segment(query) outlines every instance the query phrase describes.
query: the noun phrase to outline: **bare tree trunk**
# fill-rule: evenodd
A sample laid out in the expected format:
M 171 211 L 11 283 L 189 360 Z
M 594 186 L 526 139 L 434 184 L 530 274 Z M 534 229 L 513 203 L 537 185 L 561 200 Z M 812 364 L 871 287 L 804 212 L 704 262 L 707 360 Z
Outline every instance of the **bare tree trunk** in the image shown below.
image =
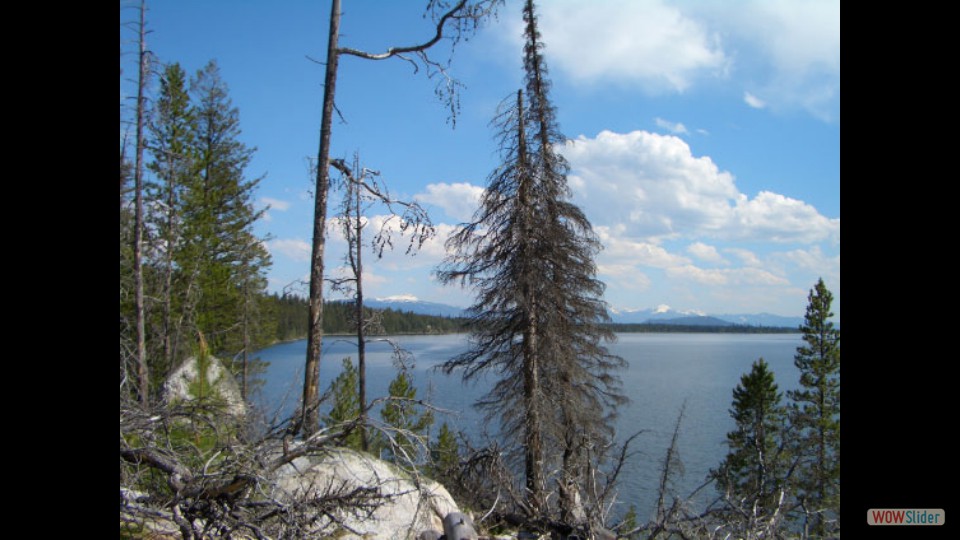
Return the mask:
M 355 249 L 354 271 L 356 280 L 356 316 L 357 324 L 358 358 L 359 409 L 363 418 L 360 425 L 361 449 L 366 452 L 369 446 L 366 429 L 366 411 L 367 407 L 366 394 L 365 330 L 365 325 L 363 309 L 364 303 L 362 280 L 362 230 L 363 226 L 361 220 L 362 214 L 360 185 L 352 185 L 350 189 L 354 190 L 355 208 L 355 233 L 354 237 Z M 362 179 L 362 171 L 356 170 L 354 174 Z M 355 165 L 355 169 L 360 169 L 359 159 Z
M 141 1 L 139 27 L 139 62 L 137 108 L 135 182 L 135 200 L 134 247 L 135 314 L 137 341 L 136 353 L 138 370 L 138 399 L 145 407 L 149 406 L 149 381 L 145 345 L 145 315 L 142 260 L 142 249 L 144 224 L 143 207 L 143 164 L 146 78 L 148 74 L 148 59 L 145 42 L 145 1 Z
M 244 298 L 243 323 L 243 340 L 242 345 L 243 349 L 242 356 L 242 371 L 241 394 L 242 400 L 246 403 L 248 396 L 248 361 L 249 363 L 248 353 L 250 345 L 249 332 L 249 323 L 250 299 L 248 285 L 244 284 L 243 290 Z
M 164 370 L 173 370 L 172 324 L 173 270 L 174 248 L 176 237 L 174 230 L 176 216 L 174 179 L 171 171 L 167 187 L 167 233 L 165 241 L 166 246 L 164 274 L 163 323 L 163 342 Z M 168 170 L 173 171 L 173 157 L 168 155 Z
M 309 437 L 319 429 L 319 372 L 322 340 L 323 336 L 323 304 L 325 229 L 327 213 L 327 202 L 329 182 L 329 153 L 339 53 L 338 48 L 340 16 L 340 0 L 332 0 L 330 23 L 319 148 L 317 162 L 313 238 L 311 263 L 308 340 L 302 408 L 302 429 L 305 437 Z
M 525 456 L 526 484 L 530 509 L 534 516 L 540 513 L 544 505 L 543 494 L 545 487 L 543 475 L 543 448 L 541 432 L 539 364 L 538 337 L 538 308 L 533 284 L 536 277 L 532 268 L 528 265 L 524 270 L 522 292 L 527 315 L 526 328 L 524 332 L 524 398 L 526 406 L 525 431 Z M 531 206 L 529 190 L 532 181 L 527 156 L 524 120 L 523 95 L 522 90 L 517 92 L 518 140 L 518 167 L 522 176 L 518 195 L 520 204 L 523 209 L 523 250 L 528 251 L 532 249 L 533 210 Z M 522 258 L 528 262 L 534 260 L 534 254 L 528 253 Z

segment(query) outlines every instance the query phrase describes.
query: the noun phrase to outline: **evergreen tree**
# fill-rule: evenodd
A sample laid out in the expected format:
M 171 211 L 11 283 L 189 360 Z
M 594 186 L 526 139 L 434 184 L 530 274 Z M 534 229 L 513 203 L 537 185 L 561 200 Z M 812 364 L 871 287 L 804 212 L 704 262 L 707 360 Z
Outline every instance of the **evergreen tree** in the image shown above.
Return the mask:
M 729 413 L 736 423 L 736 429 L 727 434 L 728 454 L 718 470 L 713 472 L 719 490 L 739 509 L 746 509 L 753 517 L 768 516 L 778 507 L 780 491 L 784 488 L 785 460 L 781 451 L 787 410 L 782 404 L 782 395 L 766 362 L 761 358 L 753 364 L 750 372 L 742 376 L 740 383 L 733 391 L 733 403 Z M 732 513 L 731 518 L 736 519 L 743 514 Z
M 437 439 L 430 447 L 430 473 L 434 479 L 445 485 L 452 485 L 456 480 L 459 467 L 459 446 L 455 435 L 445 421 L 440 428 Z
M 390 448 L 393 455 L 394 460 L 415 461 L 419 459 L 419 445 L 415 438 L 424 435 L 434 420 L 431 411 L 423 409 L 416 401 L 417 390 L 413 385 L 408 369 L 402 367 L 390 384 L 388 390 L 390 399 L 385 403 L 381 412 L 381 418 L 390 431 L 389 435 L 394 438 L 392 444 L 382 437 L 380 442 L 381 448 Z
M 615 336 L 600 324 L 609 321 L 593 258 L 600 245 L 581 209 L 569 202 L 570 193 L 566 179 L 568 165 L 555 149 L 563 142 L 548 95 L 549 83 L 532 1 L 528 0 L 524 8 L 526 44 L 524 50 L 526 98 L 521 90 L 496 117 L 503 164 L 493 172 L 473 222 L 465 225 L 447 243 L 450 254 L 438 274 L 441 281 L 471 284 L 479 294 L 470 310 L 471 349 L 443 365 L 447 373 L 461 367 L 467 380 L 492 369 L 502 376 L 479 405 L 492 418 L 502 419 L 502 432 L 522 446 L 528 512 L 532 516 L 545 516 L 548 470 L 561 470 L 561 510 L 567 514 L 576 496 L 576 484 L 584 482 L 586 451 L 612 433 L 611 420 L 615 407 L 625 401 L 615 371 L 625 365 L 622 359 L 609 354 L 604 344 Z
M 264 213 L 254 209 L 252 198 L 259 179 L 247 180 L 243 173 L 254 151 L 240 141 L 239 113 L 232 105 L 215 62 L 209 62 L 192 80 L 191 89 L 195 103 L 197 154 L 197 173 L 184 194 L 183 244 L 180 252 L 181 268 L 185 275 L 184 295 L 186 303 L 183 313 L 192 314 L 196 330 L 206 335 L 213 353 L 229 352 L 230 356 L 244 348 L 244 312 L 255 305 L 249 301 L 249 294 L 262 294 L 265 284 L 264 275 L 269 264 L 269 257 L 262 243 L 253 233 L 253 225 Z
M 821 278 L 808 295 L 808 304 L 802 329 L 804 345 L 798 347 L 794 362 L 800 372 L 800 389 L 788 393 L 793 402 L 790 413 L 792 424 L 799 433 L 797 453 L 801 457 L 799 474 L 800 482 L 799 496 L 808 519 L 809 531 L 816 536 L 826 536 L 839 530 L 840 501 L 840 332 L 829 319 L 833 316 L 831 309 L 833 297 Z
M 160 80 L 160 92 L 156 102 L 153 119 L 149 127 L 151 136 L 148 145 L 153 157 L 148 166 L 156 179 L 148 184 L 148 197 L 153 210 L 147 217 L 160 241 L 159 260 L 154 261 L 160 275 L 160 289 L 157 293 L 161 303 L 161 319 L 157 338 L 161 341 L 162 352 L 154 366 L 155 379 L 161 380 L 174 365 L 176 351 L 180 344 L 182 317 L 177 316 L 182 291 L 175 289 L 178 263 L 177 254 L 181 241 L 184 190 L 194 179 L 196 160 L 196 132 L 195 113 L 190 101 L 186 74 L 177 62 L 165 67 Z
M 333 400 L 332 408 L 326 419 L 326 425 L 333 426 L 354 421 L 360 416 L 361 412 L 360 404 L 357 392 L 358 382 L 357 371 L 349 357 L 343 359 L 343 365 L 341 373 L 332 381 L 329 392 Z M 354 429 L 347 434 L 341 444 L 346 447 L 361 450 L 361 433 L 359 429 Z

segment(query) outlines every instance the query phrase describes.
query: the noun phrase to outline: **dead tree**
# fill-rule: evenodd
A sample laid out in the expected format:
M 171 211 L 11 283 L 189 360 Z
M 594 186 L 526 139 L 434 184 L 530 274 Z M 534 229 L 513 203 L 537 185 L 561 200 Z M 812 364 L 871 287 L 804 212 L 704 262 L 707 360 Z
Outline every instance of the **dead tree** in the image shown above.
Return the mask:
M 339 215 L 341 230 L 347 243 L 347 253 L 345 257 L 347 276 L 328 279 L 334 290 L 353 295 L 358 357 L 358 394 L 360 411 L 367 412 L 366 377 L 366 351 L 368 329 L 378 322 L 374 319 L 368 319 L 365 315 L 363 285 L 363 253 L 365 245 L 363 231 L 368 223 L 366 214 L 371 206 L 378 203 L 386 208 L 389 216 L 374 234 L 370 244 L 379 258 L 385 249 L 393 247 L 393 222 L 399 220 L 398 230 L 400 234 L 411 234 L 407 254 L 419 248 L 436 233 L 426 211 L 417 204 L 394 199 L 380 179 L 380 172 L 361 166 L 359 156 L 355 155 L 352 167 L 348 167 L 343 160 L 332 160 L 330 165 L 339 171 L 343 179 L 343 198 Z M 361 425 L 360 447 L 365 451 L 370 447 L 365 426 Z
M 143 259 L 144 212 L 143 203 L 143 156 L 145 144 L 144 132 L 146 115 L 146 88 L 149 71 L 149 53 L 146 48 L 146 0 L 141 0 L 139 11 L 138 38 L 138 66 L 136 120 L 136 143 L 134 176 L 135 188 L 135 208 L 133 250 L 133 263 L 135 295 L 136 357 L 138 376 L 138 395 L 140 402 L 146 406 L 149 406 L 149 379 L 146 352 Z
M 410 62 L 416 70 L 424 68 L 431 78 L 439 73 L 438 93 L 447 97 L 451 112 L 456 112 L 456 81 L 447 75 L 446 66 L 431 59 L 427 54 L 428 50 L 445 38 L 452 40 L 454 44 L 477 29 L 480 23 L 488 17 L 502 0 L 459 0 L 451 6 L 447 0 L 429 0 L 426 10 L 436 24 L 435 34 L 424 42 L 408 46 L 392 47 L 381 53 L 371 53 L 340 46 L 339 37 L 341 13 L 340 0 L 333 0 L 331 4 L 320 136 L 315 185 L 314 221 L 310 279 L 308 338 L 302 406 L 301 428 L 307 437 L 319 428 L 319 366 L 322 342 L 325 230 L 329 187 L 330 145 L 339 59 L 342 54 L 373 60 L 382 60 L 396 57 Z

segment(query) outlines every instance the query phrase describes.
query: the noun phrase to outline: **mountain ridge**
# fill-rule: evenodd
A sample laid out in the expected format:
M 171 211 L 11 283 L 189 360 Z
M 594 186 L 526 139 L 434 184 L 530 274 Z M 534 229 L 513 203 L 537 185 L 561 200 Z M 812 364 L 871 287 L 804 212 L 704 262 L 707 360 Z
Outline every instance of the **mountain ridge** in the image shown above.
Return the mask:
M 642 309 L 610 309 L 611 322 L 618 324 L 641 324 L 645 323 L 702 326 L 722 326 L 735 325 L 765 327 L 799 327 L 803 322 L 803 317 L 782 316 L 764 312 L 749 314 L 737 313 L 709 314 L 700 310 L 676 310 L 664 304 L 654 308 Z M 396 311 L 405 311 L 419 314 L 446 317 L 463 317 L 467 313 L 465 308 L 434 302 L 423 301 L 411 295 L 396 295 L 365 301 L 365 306 L 376 309 L 392 309 Z

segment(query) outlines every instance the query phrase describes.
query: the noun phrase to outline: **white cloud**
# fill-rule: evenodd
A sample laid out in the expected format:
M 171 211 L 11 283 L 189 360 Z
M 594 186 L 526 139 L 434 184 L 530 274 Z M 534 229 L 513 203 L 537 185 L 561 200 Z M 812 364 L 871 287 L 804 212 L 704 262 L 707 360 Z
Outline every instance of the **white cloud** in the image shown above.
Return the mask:
M 738 257 L 745 266 L 761 266 L 761 261 L 754 253 L 746 249 L 738 248 L 726 248 L 722 251 L 730 253 Z
M 562 151 L 571 164 L 570 183 L 577 201 L 596 225 L 625 228 L 620 236 L 636 238 L 709 237 L 724 239 L 811 243 L 831 239 L 839 243 L 839 218 L 831 219 L 819 214 L 815 208 L 801 201 L 770 192 L 762 192 L 752 199 L 738 191 L 731 173 L 720 170 L 709 157 L 694 157 L 687 143 L 675 136 L 636 131 L 624 134 L 603 131 L 593 138 L 580 137 L 575 141 L 568 141 Z
M 723 33 L 728 39 L 724 42 L 733 52 L 734 76 L 765 97 L 766 104 L 775 109 L 801 107 L 824 119 L 829 119 L 839 112 L 840 72 L 840 0 L 749 0 L 737 4 L 737 10 L 720 4 L 693 4 L 692 8 L 711 20 L 711 28 Z
M 260 200 L 262 204 L 266 206 L 269 205 L 271 210 L 284 211 L 288 210 L 290 207 L 290 202 L 268 197 L 261 197 Z
M 744 92 L 744 100 L 746 104 L 753 108 L 762 109 L 766 107 L 766 102 L 757 97 L 749 92 Z
M 443 183 L 430 184 L 426 186 L 426 192 L 415 195 L 414 199 L 419 202 L 424 202 L 441 207 L 447 215 L 461 222 L 466 222 L 470 221 L 479 204 L 484 191 L 484 188 L 464 182 L 451 184 Z
M 703 261 L 721 264 L 726 264 L 727 262 L 719 253 L 716 248 L 716 247 L 699 242 L 695 242 L 687 247 L 687 252 Z
M 740 230 L 732 231 L 733 236 L 749 238 L 762 238 L 776 242 L 802 242 L 809 243 L 827 239 L 839 240 L 840 220 L 827 218 L 818 213 L 816 209 L 804 202 L 767 191 L 762 191 L 753 199 L 749 201 L 745 195 L 739 195 L 732 217 L 733 224 Z
M 661 128 L 666 129 L 671 132 L 675 134 L 688 134 L 689 132 L 683 123 L 677 122 L 673 122 L 657 117 L 655 120 L 656 125 Z
M 267 242 L 267 246 L 271 254 L 281 254 L 296 261 L 309 261 L 311 256 L 312 250 L 311 245 L 305 241 L 297 239 L 275 239 Z
M 775 259 L 801 270 L 810 283 L 807 289 L 812 286 L 816 278 L 822 277 L 828 285 L 835 293 L 839 292 L 841 262 L 839 253 L 833 256 L 825 254 L 819 246 L 814 246 L 808 249 L 797 249 L 775 255 Z
M 726 2 L 683 2 L 668 0 L 608 0 L 601 2 L 583 2 L 579 0 L 552 0 L 538 6 L 539 22 L 549 64 L 559 73 L 579 82 L 598 86 L 613 84 L 638 87 L 652 93 L 682 92 L 704 80 L 723 80 L 750 91 L 743 96 L 750 106 L 758 106 L 746 96 L 761 96 L 769 109 L 802 108 L 825 120 L 838 117 L 840 85 L 840 0 L 741 0 L 733 10 Z M 515 16 L 509 23 L 497 26 L 503 41 L 510 41 L 515 51 L 522 40 L 522 20 Z
M 670 268 L 665 271 L 669 277 L 693 282 L 704 285 L 713 286 L 746 285 L 789 285 L 789 281 L 766 270 L 755 268 L 717 269 L 705 269 L 690 265 Z
M 644 291 L 648 289 L 651 285 L 651 279 L 634 265 L 628 264 L 598 264 L 597 269 L 598 276 L 610 286 L 614 286 L 617 290 Z
M 593 227 L 604 248 L 599 255 L 608 265 L 614 261 L 622 263 L 627 262 L 633 265 L 637 265 L 658 268 L 666 268 L 689 263 L 690 260 L 682 256 L 672 254 L 662 247 L 653 243 L 634 240 L 624 237 L 624 229 L 620 227 L 609 227 L 600 225 Z
M 681 92 L 690 87 L 698 78 L 723 72 L 728 62 L 715 33 L 711 32 L 700 22 L 687 16 L 677 7 L 667 5 L 661 0 L 613 0 L 602 2 L 562 1 L 553 0 L 539 5 L 539 29 L 546 45 L 549 64 L 579 81 L 591 83 L 604 82 L 623 82 L 637 84 L 651 92 L 674 91 Z M 518 18 L 514 25 L 504 25 L 512 40 L 519 41 L 522 35 Z

